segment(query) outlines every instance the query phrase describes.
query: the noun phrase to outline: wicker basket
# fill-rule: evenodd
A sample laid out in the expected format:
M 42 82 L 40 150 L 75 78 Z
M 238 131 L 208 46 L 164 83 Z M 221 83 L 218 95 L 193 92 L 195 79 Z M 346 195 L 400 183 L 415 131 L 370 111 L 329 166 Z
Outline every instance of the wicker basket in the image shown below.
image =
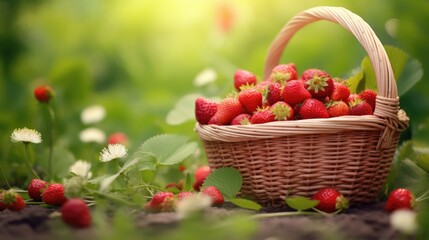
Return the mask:
M 408 119 L 405 113 L 399 109 L 399 101 L 396 84 L 390 63 L 382 44 L 367 23 L 358 16 L 346 9 L 338 7 L 315 7 L 302 12 L 293 17 L 281 30 L 269 49 L 265 65 L 265 79 L 269 76 L 272 68 L 277 65 L 283 50 L 295 32 L 307 24 L 320 20 L 327 20 L 339 24 L 353 34 L 365 49 L 373 65 L 377 79 L 378 93 L 374 115 L 360 116 L 347 116 L 332 118 L 274 122 L 262 124 L 235 126 L 201 125 L 197 123 L 195 129 L 204 145 L 210 166 L 214 169 L 227 166 L 237 168 L 243 176 L 242 195 L 249 196 L 264 205 L 280 205 L 286 196 L 298 195 L 310 197 L 322 187 L 334 187 L 342 193 L 353 203 L 371 202 L 376 199 L 388 173 L 401 131 L 408 127 Z

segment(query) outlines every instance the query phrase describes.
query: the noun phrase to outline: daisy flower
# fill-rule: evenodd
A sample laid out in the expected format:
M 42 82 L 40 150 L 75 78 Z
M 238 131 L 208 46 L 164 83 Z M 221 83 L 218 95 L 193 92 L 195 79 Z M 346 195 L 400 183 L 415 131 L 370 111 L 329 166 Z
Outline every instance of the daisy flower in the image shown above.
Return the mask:
M 414 211 L 406 209 L 398 209 L 391 214 L 390 219 L 390 223 L 393 228 L 405 234 L 409 234 L 411 235 L 416 233 L 417 227 L 416 213 Z
M 37 144 L 42 142 L 41 135 L 39 132 L 33 129 L 29 129 L 25 127 L 21 129 L 16 129 L 12 132 L 11 137 L 11 141 L 14 142 L 33 143 Z
M 120 144 L 109 144 L 107 148 L 104 148 L 100 154 L 99 160 L 102 162 L 108 162 L 112 160 L 125 157 L 127 154 L 127 149 L 124 145 Z
M 90 124 L 99 122 L 104 119 L 106 115 L 106 111 L 104 107 L 100 105 L 93 105 L 84 109 L 81 114 L 81 121 L 85 124 Z
M 80 132 L 80 133 L 79 137 L 82 142 L 86 143 L 93 142 L 98 143 L 100 144 L 105 142 L 106 138 L 106 137 L 105 133 L 101 130 L 97 128 L 87 128 Z
M 69 172 L 70 172 L 79 176 L 81 176 L 85 178 L 91 178 L 92 174 L 92 172 L 90 172 L 91 164 L 91 163 L 82 160 L 78 160 L 70 167 Z

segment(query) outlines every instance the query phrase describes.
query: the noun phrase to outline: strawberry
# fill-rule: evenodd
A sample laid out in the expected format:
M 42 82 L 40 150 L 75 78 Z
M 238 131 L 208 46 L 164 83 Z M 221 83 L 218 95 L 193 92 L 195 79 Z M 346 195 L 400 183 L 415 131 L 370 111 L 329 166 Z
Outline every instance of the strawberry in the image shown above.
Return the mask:
M 278 121 L 283 121 L 290 120 L 294 118 L 294 112 L 292 107 L 286 103 L 282 101 L 279 101 L 270 107 L 270 111 L 275 115 L 275 120 Z
M 178 170 L 182 172 L 184 172 L 186 170 L 186 166 L 182 164 L 178 166 Z
M 324 104 L 320 101 L 316 99 L 312 98 L 305 100 L 302 104 L 299 110 L 299 114 L 300 114 L 302 119 L 321 118 L 328 118 L 329 114 Z
M 200 191 L 201 186 L 204 182 L 206 178 L 210 175 L 211 171 L 210 167 L 208 166 L 202 166 L 197 168 L 194 174 L 195 180 L 194 184 L 193 185 L 193 189 L 197 191 Z
M 269 107 L 265 108 L 260 109 L 253 114 L 250 120 L 251 122 L 251 124 L 259 124 L 264 123 L 271 122 L 275 121 L 275 116 L 273 112 L 271 111 Z
M 266 100 L 270 106 L 276 103 L 277 102 L 282 100 L 282 86 L 280 83 L 276 82 L 271 82 L 273 83 L 268 84 L 266 94 Z
M 358 94 L 360 97 L 368 103 L 369 103 L 373 110 L 374 112 L 375 108 L 377 92 L 371 89 L 367 89 Z
M 201 191 L 201 194 L 204 194 L 210 196 L 212 200 L 212 204 L 218 206 L 223 204 L 224 202 L 224 198 L 222 194 L 216 187 L 212 186 L 209 186 L 205 188 Z
M 176 191 L 179 190 L 177 191 L 181 191 L 183 188 L 183 184 L 179 183 L 172 182 L 168 183 L 165 187 L 166 190 L 172 189 L 174 192 L 174 190 Z M 178 190 L 176 190 L 175 189 L 176 189 Z
M 128 139 L 127 135 L 121 132 L 117 132 L 112 134 L 108 137 L 108 144 L 118 144 L 127 145 L 128 143 Z
M 53 93 L 52 89 L 48 86 L 39 86 L 34 90 L 34 94 L 36 98 L 39 102 L 45 103 L 49 102 L 52 97 L 53 97 Z
M 302 104 L 295 104 L 297 105 L 293 105 L 294 116 L 294 120 L 298 120 L 302 119 L 302 118 L 299 112 L 300 112 L 300 107 L 301 109 Z
M 190 196 L 194 195 L 194 193 L 189 191 L 183 191 L 185 192 L 180 192 L 177 196 L 178 200 L 180 201 Z
M 289 64 L 281 64 L 274 67 L 270 75 L 270 79 L 271 79 L 276 82 L 283 83 L 288 82 L 286 81 L 297 79 L 297 72 L 295 64 L 291 63 Z
M 317 69 L 307 69 L 302 75 L 302 80 L 305 81 L 305 86 L 308 91 L 309 91 L 313 98 L 317 98 L 320 99 L 330 95 L 333 89 L 334 85 L 333 81 L 329 74 L 321 70 Z
M 170 211 L 174 209 L 175 205 L 175 197 L 173 193 L 169 192 L 159 192 L 155 194 L 154 194 L 152 198 L 145 206 L 146 209 L 152 211 L 157 212 L 166 211 Z
M 36 179 L 32 179 L 28 187 L 27 192 L 28 190 L 28 194 L 34 201 L 38 201 L 38 202 L 42 201 L 42 195 L 43 191 L 47 188 L 49 184 L 46 182 L 42 180 L 35 178 Z
M 49 185 L 43 193 L 42 195 L 42 199 L 46 204 L 53 205 L 61 206 L 63 204 L 67 201 L 67 199 L 64 194 L 64 187 L 62 184 L 56 183 L 52 183 L 54 184 Z
M 90 226 L 92 221 L 91 213 L 87 205 L 82 199 L 78 198 L 74 198 L 67 200 L 62 206 L 60 210 L 61 212 L 61 217 L 63 221 L 71 226 L 79 228 L 85 228 Z
M 352 115 L 370 115 L 373 113 L 373 109 L 371 107 L 369 103 L 368 103 L 364 100 L 356 98 L 354 101 L 349 102 L 349 114 Z
M 248 71 L 240 69 L 237 69 L 234 75 L 234 86 L 237 91 L 240 91 L 240 87 L 244 85 L 256 85 L 257 81 L 256 75 Z
M 361 99 L 360 95 L 356 94 L 350 94 L 349 97 L 348 97 L 346 102 L 349 104 L 351 104 L 349 103 L 357 100 L 361 100 Z
M 230 97 L 223 99 L 218 105 L 216 113 L 213 116 L 209 121 L 208 124 L 225 125 L 229 124 L 232 120 L 234 118 L 243 112 L 241 104 L 239 100 L 235 98 L 231 97 Z
M 347 85 L 342 82 L 339 82 L 335 81 L 333 86 L 333 90 L 330 95 L 330 100 L 337 101 L 342 101 L 347 102 L 347 100 L 350 94 L 350 90 Z
M 242 113 L 237 116 L 231 121 L 231 125 L 245 125 L 250 124 L 250 121 L 251 115 L 246 113 Z
M 312 198 L 313 200 L 317 200 L 320 202 L 314 207 L 319 210 L 327 213 L 331 213 L 336 211 L 339 210 L 343 210 L 348 208 L 348 200 L 340 193 L 334 189 L 332 188 L 323 188 L 318 191 Z
M 26 205 L 22 197 L 19 193 L 16 193 L 13 189 L 9 189 L 11 190 L 5 191 L 2 194 L 2 202 L 5 208 L 9 209 L 11 211 L 20 211 L 25 208 Z
M 385 206 L 385 210 L 389 212 L 392 212 L 398 209 L 413 209 L 413 208 L 415 204 L 415 198 L 414 194 L 410 191 L 404 188 L 399 188 L 392 191 L 389 196 Z
M 238 97 L 239 102 L 240 102 L 242 107 L 248 112 L 246 113 L 252 114 L 257 108 L 262 106 L 263 97 L 262 93 L 255 88 L 253 87 L 249 87 L 239 92 Z
M 349 113 L 349 107 L 345 102 L 341 101 L 331 101 L 327 103 L 327 110 L 330 117 L 335 117 L 348 115 Z
M 216 112 L 218 107 L 217 103 L 212 101 L 205 98 L 197 98 L 195 102 L 195 112 L 196 120 L 201 124 L 207 124 Z
M 265 80 L 261 82 L 260 82 L 255 86 L 257 90 L 262 92 L 266 92 L 268 85 L 272 83 L 273 81 L 269 79 Z
M 292 80 L 287 82 L 283 89 L 282 94 L 282 100 L 290 105 L 294 105 L 302 102 L 307 99 L 311 98 L 311 95 L 305 87 L 302 81 L 298 80 Z

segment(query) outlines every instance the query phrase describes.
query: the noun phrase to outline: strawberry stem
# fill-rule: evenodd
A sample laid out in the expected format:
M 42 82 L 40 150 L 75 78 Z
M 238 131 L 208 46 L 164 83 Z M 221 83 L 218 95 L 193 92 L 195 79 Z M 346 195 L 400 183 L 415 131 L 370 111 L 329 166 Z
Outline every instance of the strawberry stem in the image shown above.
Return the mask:
M 293 216 L 300 215 L 320 215 L 323 213 L 317 212 L 298 211 L 294 212 L 282 212 L 270 213 L 266 213 L 253 215 L 249 218 L 253 219 L 257 219 L 275 217 Z
M 7 179 L 2 166 L 0 163 L 0 167 L 1 173 L 8 188 L 9 189 L 11 189 L 11 187 Z
M 49 147 L 48 166 L 48 179 L 52 179 L 52 164 L 53 148 L 54 132 L 55 114 L 51 104 L 48 104 L 48 109 L 50 116 L 50 128 L 49 143 Z
M 24 153 L 26 160 L 27 164 L 31 171 L 35 178 L 36 177 L 37 179 L 41 179 L 40 178 L 31 166 L 29 157 L 28 144 L 29 144 L 28 142 L 24 142 Z

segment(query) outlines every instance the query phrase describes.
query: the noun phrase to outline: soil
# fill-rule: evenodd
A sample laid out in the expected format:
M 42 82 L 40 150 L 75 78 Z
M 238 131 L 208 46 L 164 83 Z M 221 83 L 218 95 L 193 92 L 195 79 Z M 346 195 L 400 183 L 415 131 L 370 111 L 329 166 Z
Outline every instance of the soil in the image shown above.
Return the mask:
M 357 206 L 352 207 L 345 212 L 337 215 L 325 217 L 306 216 L 278 217 L 267 218 L 258 220 L 259 222 L 257 232 L 253 239 L 267 239 L 271 240 L 282 239 L 339 239 L 356 240 L 363 239 L 367 240 L 378 239 L 384 240 L 391 239 L 405 239 L 400 234 L 390 227 L 389 220 L 389 214 L 383 210 L 384 202 Z M 54 239 L 52 232 L 52 227 L 50 215 L 55 214 L 55 209 L 51 209 L 38 206 L 28 206 L 20 212 L 11 212 L 7 210 L 0 212 L 0 240 L 19 239 L 33 239 L 37 240 Z M 170 228 L 176 226 L 179 221 L 174 213 L 166 213 L 150 214 L 142 213 L 138 215 L 137 227 L 163 227 Z M 91 239 L 91 229 L 78 229 L 73 231 L 74 239 Z M 227 208 L 213 208 L 211 213 L 234 211 Z M 284 211 L 284 209 L 264 209 L 264 212 L 273 212 Z

